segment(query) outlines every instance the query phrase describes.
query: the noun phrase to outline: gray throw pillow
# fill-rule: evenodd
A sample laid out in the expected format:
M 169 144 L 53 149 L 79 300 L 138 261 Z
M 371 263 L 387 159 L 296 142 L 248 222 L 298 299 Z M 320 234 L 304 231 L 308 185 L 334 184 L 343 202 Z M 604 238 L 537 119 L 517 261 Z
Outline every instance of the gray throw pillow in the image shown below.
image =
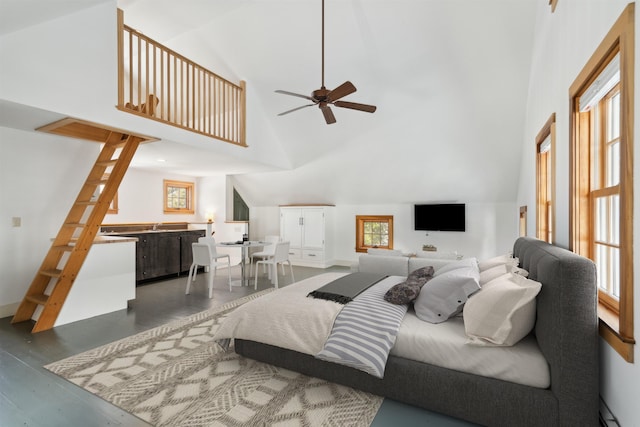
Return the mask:
M 417 298 L 423 285 L 429 281 L 433 276 L 434 271 L 433 267 L 429 266 L 415 270 L 408 276 L 406 281 L 395 285 L 386 292 L 384 299 L 388 302 L 399 305 L 408 304 Z

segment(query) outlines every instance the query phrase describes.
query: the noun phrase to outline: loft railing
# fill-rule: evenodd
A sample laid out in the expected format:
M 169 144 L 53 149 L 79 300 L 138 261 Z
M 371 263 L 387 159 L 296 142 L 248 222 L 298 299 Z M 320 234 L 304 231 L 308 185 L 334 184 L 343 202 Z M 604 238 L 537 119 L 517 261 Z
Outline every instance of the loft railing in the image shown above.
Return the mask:
M 123 11 L 118 9 L 118 109 L 143 116 L 235 144 L 246 146 L 245 120 L 246 112 L 246 93 L 244 80 L 238 85 L 232 83 L 146 36 L 125 25 Z

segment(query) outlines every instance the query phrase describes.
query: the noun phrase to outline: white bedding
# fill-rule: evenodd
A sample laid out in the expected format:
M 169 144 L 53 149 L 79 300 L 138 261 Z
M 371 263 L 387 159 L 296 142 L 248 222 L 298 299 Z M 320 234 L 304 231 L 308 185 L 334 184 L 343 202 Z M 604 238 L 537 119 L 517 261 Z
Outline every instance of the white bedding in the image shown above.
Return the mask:
M 537 387 L 546 388 L 550 383 L 548 366 L 534 339 L 529 336 L 512 347 L 480 347 L 467 344 L 462 317 L 456 317 L 439 324 L 431 324 L 418 319 L 411 308 L 404 319 L 390 354 L 397 356 L 455 370 Z M 330 333 L 335 319 L 343 305 L 331 301 L 308 298 L 306 294 L 347 273 L 325 273 L 282 288 L 243 305 L 234 310 L 223 323 L 214 336 L 214 340 L 236 338 L 264 343 L 315 356 L 322 348 Z M 400 276 L 391 276 L 385 280 L 398 282 L 405 280 Z
M 238 338 L 259 342 L 293 350 L 307 354 L 314 355 L 321 351 L 331 331 L 335 318 L 344 305 L 332 301 L 310 298 L 305 295 L 315 290 L 334 280 L 348 273 L 328 273 L 312 277 L 282 288 L 242 305 L 233 311 L 218 329 L 214 336 L 214 340 L 230 338 Z
M 455 370 L 546 389 L 550 384 L 550 376 L 548 364 L 541 352 L 534 337 L 530 335 L 511 347 L 481 346 L 466 344 L 467 339 L 462 316 L 457 316 L 438 324 L 424 322 L 417 317 L 413 309 L 409 309 L 397 335 L 395 344 L 391 351 L 392 355 Z

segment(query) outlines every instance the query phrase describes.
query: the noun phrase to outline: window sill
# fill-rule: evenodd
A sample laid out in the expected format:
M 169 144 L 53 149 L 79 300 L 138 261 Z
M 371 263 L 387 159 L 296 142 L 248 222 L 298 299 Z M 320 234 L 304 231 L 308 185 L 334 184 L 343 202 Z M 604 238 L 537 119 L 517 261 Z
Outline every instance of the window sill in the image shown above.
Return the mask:
M 619 319 L 618 315 L 601 304 L 598 304 L 599 328 L 599 334 L 624 360 L 630 363 L 634 363 L 634 348 L 635 340 L 632 338 L 628 338 L 621 335 L 619 331 Z

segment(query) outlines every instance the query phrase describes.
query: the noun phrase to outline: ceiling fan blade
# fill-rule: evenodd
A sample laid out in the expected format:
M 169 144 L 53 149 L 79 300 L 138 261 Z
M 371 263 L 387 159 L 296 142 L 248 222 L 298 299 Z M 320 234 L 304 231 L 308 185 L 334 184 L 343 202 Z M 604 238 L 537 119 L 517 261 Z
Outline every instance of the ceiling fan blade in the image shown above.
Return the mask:
M 311 106 L 313 106 L 316 104 L 307 104 L 309 105 L 304 105 L 278 114 L 278 116 L 282 116 L 298 110 Z
M 337 107 L 346 108 L 372 113 L 375 112 L 377 107 L 372 105 L 363 104 L 343 101 L 337 101 L 333 104 Z
M 276 93 L 284 94 L 287 95 L 294 96 L 306 99 L 311 101 L 315 101 L 314 100 L 312 97 L 305 95 L 295 93 L 287 91 L 281 90 L 275 90 Z
M 325 120 L 327 124 L 331 124 L 336 123 L 336 120 L 334 115 L 332 111 L 328 105 L 325 105 L 320 107 L 323 113 Z
M 356 87 L 349 81 L 347 81 L 331 91 L 327 94 L 327 98 L 331 103 L 339 99 L 352 93 L 356 92 Z

